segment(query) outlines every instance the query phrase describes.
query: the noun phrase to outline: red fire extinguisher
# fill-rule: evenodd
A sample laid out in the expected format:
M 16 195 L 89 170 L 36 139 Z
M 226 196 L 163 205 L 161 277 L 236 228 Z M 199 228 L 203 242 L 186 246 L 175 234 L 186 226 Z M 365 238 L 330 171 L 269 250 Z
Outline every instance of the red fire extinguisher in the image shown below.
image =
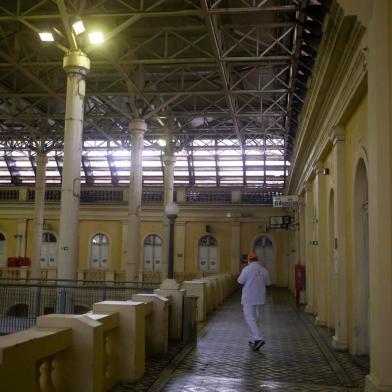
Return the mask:
M 305 275 L 304 270 L 304 266 L 300 264 L 300 260 L 295 266 L 295 280 L 296 300 L 296 305 L 299 305 L 300 297 L 300 291 L 304 289 L 304 279 Z

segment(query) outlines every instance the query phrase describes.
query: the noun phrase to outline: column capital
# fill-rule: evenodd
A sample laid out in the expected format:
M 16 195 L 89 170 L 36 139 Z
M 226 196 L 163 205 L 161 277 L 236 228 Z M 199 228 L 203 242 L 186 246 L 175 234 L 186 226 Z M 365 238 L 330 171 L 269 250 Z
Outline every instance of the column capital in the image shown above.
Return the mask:
M 345 128 L 341 125 L 335 125 L 331 130 L 329 139 L 333 144 L 334 145 L 339 142 L 344 142 L 345 140 Z
M 45 163 L 45 165 L 48 161 L 48 158 L 46 154 L 42 152 L 41 152 L 36 155 L 36 160 L 37 164 L 40 163 Z
M 164 167 L 165 166 L 174 165 L 176 161 L 176 158 L 173 152 L 165 152 L 163 156 Z
M 310 182 L 305 183 L 303 188 L 305 193 L 308 193 L 313 191 L 313 186 L 312 182 L 308 181 Z
M 66 73 L 77 73 L 85 75 L 90 71 L 90 61 L 86 54 L 80 51 L 73 51 L 66 54 L 63 59 L 63 67 Z
M 129 129 L 133 135 L 133 133 L 137 133 L 139 132 L 144 134 L 144 131 L 145 133 L 147 129 L 147 125 L 144 119 L 135 119 L 129 122 Z
M 313 163 L 313 170 L 315 174 L 316 175 L 323 174 L 324 169 L 324 165 L 323 162 L 319 161 L 317 161 Z

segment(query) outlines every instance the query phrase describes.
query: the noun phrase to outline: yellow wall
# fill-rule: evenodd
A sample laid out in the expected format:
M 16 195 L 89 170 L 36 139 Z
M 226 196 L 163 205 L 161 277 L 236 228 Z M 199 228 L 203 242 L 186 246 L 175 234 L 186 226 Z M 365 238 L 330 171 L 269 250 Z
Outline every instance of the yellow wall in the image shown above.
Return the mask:
M 354 195 L 354 181 L 357 164 L 359 159 L 362 157 L 367 165 L 366 151 L 367 149 L 367 97 L 364 97 L 357 107 L 353 111 L 352 116 L 345 125 L 345 201 L 346 205 L 345 212 L 346 252 L 347 283 L 348 341 L 350 350 L 352 350 L 353 342 L 354 316 L 353 312 L 354 304 L 354 290 L 353 279 L 355 275 L 355 261 L 353 255 L 353 217 Z M 334 174 L 339 168 L 334 167 L 335 163 L 331 145 L 331 150 L 327 152 L 323 162 L 323 166 L 330 169 L 330 175 L 321 177 L 322 187 L 324 194 L 323 204 L 319 206 L 320 210 L 319 223 L 324 221 L 323 235 L 319 240 L 319 244 L 322 248 L 322 252 L 324 256 L 322 269 L 323 271 L 325 293 L 324 303 L 328 322 L 328 312 L 331 286 L 330 277 L 331 268 L 333 268 L 330 258 L 329 217 L 330 195 L 331 190 L 334 190 L 336 196 L 336 190 Z M 314 278 L 316 282 L 319 281 L 318 270 Z M 316 196 L 314 195 L 314 205 L 317 204 Z M 317 294 L 314 299 L 317 301 Z
M 348 280 L 347 279 L 348 321 L 348 330 L 353 332 L 354 320 L 354 316 L 353 312 L 354 304 L 354 292 L 353 279 L 355 272 L 355 261 L 353 257 L 353 212 L 354 190 L 354 181 L 356 168 L 360 157 L 364 158 L 366 166 L 367 164 L 367 145 L 368 141 L 367 136 L 368 129 L 367 106 L 367 95 L 361 102 L 346 125 L 345 153 L 346 197 L 346 225 L 346 256 Z M 348 341 L 350 349 L 352 351 L 353 339 L 353 333 L 348 333 Z
M 176 224 L 175 250 L 175 271 L 196 273 L 198 269 L 198 242 L 201 237 L 206 234 L 206 224 L 210 226 L 212 235 L 217 238 L 219 250 L 219 271 L 224 272 L 232 271 L 232 241 L 239 241 L 240 254 L 246 254 L 251 251 L 255 240 L 261 235 L 260 224 L 268 222 L 269 216 L 276 215 L 285 215 L 289 213 L 281 209 L 258 207 L 240 207 L 248 217 L 241 222 L 241 212 L 236 213 L 240 222 L 240 238 L 232 239 L 232 219 L 226 217 L 228 211 L 224 208 L 206 206 L 202 209 L 196 208 L 184 209 L 184 214 L 181 221 Z M 81 213 L 79 235 L 79 261 L 78 270 L 90 269 L 90 243 L 94 234 L 103 233 L 109 237 L 110 249 L 109 270 L 124 270 L 123 264 L 125 253 L 124 243 L 126 243 L 126 208 L 121 215 L 115 215 L 119 207 L 96 209 L 82 208 Z M 16 240 L 14 236 L 18 229 L 18 220 L 23 216 L 27 217 L 27 228 L 26 255 L 31 258 L 32 252 L 34 224 L 33 217 L 34 205 L 24 205 L 21 210 L 18 205 L 13 205 L 11 215 L 15 215 L 16 219 L 7 219 L 0 211 L 0 229 L 7 237 L 7 257 L 16 256 Z M 275 250 L 275 261 L 277 265 L 277 286 L 288 286 L 289 262 L 291 253 L 296 244 L 290 244 L 288 231 L 271 231 L 266 234 L 273 242 Z M 163 227 L 159 211 L 154 208 L 148 211 L 142 219 L 140 230 L 140 244 L 148 234 L 158 234 L 164 242 Z M 54 218 L 59 215 L 58 208 L 52 206 L 45 220 L 45 231 L 51 232 L 59 238 L 59 220 Z M 140 261 L 143 262 L 143 244 L 140 253 Z M 241 262 L 240 255 L 237 263 Z M 180 236 L 178 230 L 182 231 Z
M 15 257 L 17 252 L 16 245 L 17 243 L 14 237 L 14 236 L 17 232 L 17 221 L 13 219 L 1 219 L 0 222 L 0 232 L 2 232 L 6 238 L 7 243 L 6 248 L 6 259 L 9 257 Z M 5 260 L 5 264 L 6 262 L 8 260 Z

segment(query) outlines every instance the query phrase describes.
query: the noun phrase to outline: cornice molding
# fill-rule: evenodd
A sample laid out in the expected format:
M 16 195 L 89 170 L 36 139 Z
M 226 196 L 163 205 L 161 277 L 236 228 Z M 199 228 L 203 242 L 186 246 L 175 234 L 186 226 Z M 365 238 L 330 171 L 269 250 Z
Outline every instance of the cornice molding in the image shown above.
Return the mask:
M 334 14 L 338 21 L 334 23 L 331 15 L 330 27 L 343 27 L 343 19 L 352 25 L 347 33 L 348 37 L 342 52 L 344 56 L 340 60 L 333 75 L 332 82 L 329 87 L 321 108 L 314 107 L 316 97 L 320 91 L 327 73 L 326 69 L 315 69 L 319 74 L 314 81 L 309 99 L 312 103 L 304 106 L 304 117 L 309 118 L 316 115 L 314 123 L 310 126 L 308 121 L 301 121 L 299 129 L 300 137 L 296 145 L 288 189 L 290 194 L 297 194 L 303 187 L 305 182 L 313 177 L 313 163 L 321 158 L 326 150 L 330 149 L 331 141 L 331 131 L 341 120 L 350 102 L 356 93 L 367 72 L 366 41 L 364 37 L 365 30 L 362 25 L 351 17 L 342 18 L 342 13 L 341 9 Z M 335 31 L 335 35 L 331 32 L 325 36 L 325 40 L 330 40 L 334 45 L 340 33 Z M 327 53 L 327 43 L 323 52 L 321 50 L 319 60 Z M 334 52 L 328 52 L 328 60 L 324 62 L 329 64 Z
M 342 125 L 338 125 L 334 127 L 333 127 L 330 134 L 329 139 L 332 143 L 334 147 L 336 143 L 345 141 L 345 129 Z
M 322 161 L 315 161 L 312 168 L 316 176 L 323 173 L 324 171 L 324 166 Z

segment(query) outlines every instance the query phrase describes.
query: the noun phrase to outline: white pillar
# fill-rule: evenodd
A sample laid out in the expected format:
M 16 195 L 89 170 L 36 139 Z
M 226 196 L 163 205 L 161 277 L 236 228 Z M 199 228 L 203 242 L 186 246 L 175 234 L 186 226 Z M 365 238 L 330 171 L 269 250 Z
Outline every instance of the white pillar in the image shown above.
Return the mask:
M 164 164 L 164 197 L 163 208 L 169 203 L 173 202 L 174 190 L 174 167 L 176 158 L 172 150 L 171 146 L 168 145 L 164 154 L 163 160 Z M 162 251 L 162 268 L 161 277 L 162 281 L 167 278 L 168 274 L 168 254 L 169 232 L 169 222 L 163 210 L 163 233 L 164 235 Z
M 315 239 L 319 242 L 315 247 L 315 254 L 316 258 L 315 263 L 317 263 L 317 276 L 315 277 L 317 282 L 317 310 L 316 325 L 326 325 L 327 314 L 326 311 L 326 298 L 325 293 L 327 285 L 326 286 L 327 270 L 327 252 L 326 229 L 327 223 L 325 213 L 325 193 L 323 187 L 323 179 L 324 167 L 322 161 L 318 161 L 314 163 L 315 181 L 315 194 L 316 216 L 316 234 Z
M 238 273 L 240 268 L 241 254 L 241 246 L 240 248 L 241 240 L 241 223 L 237 221 L 233 221 L 231 224 L 231 265 L 230 272 L 233 273 Z
M 392 236 L 392 183 L 391 179 L 392 157 L 391 79 L 392 67 L 390 58 L 392 45 L 391 27 L 392 11 L 391 2 L 386 0 L 379 0 L 372 2 L 373 11 L 369 29 L 368 104 L 368 120 L 369 204 L 369 239 L 370 317 L 370 373 L 367 377 L 366 384 L 366 391 L 392 391 L 392 373 L 391 369 L 392 357 L 392 248 L 391 240 Z
M 337 350 L 347 350 L 347 272 L 345 248 L 346 244 L 345 215 L 346 208 L 345 197 L 345 169 L 344 136 L 345 132 L 344 128 L 340 126 L 336 126 L 332 131 L 330 138 L 333 144 L 333 148 L 332 153 L 334 165 L 334 170 L 333 174 L 335 182 L 334 203 L 334 220 L 335 224 L 334 231 L 334 242 L 337 247 L 334 251 L 335 263 L 335 270 L 337 286 L 337 302 L 335 305 L 335 334 L 332 341 L 333 347 Z M 325 254 L 327 258 L 327 250 Z
M 311 183 L 305 184 L 305 255 L 306 277 L 306 292 L 307 304 L 305 310 L 308 313 L 313 313 L 314 305 L 313 301 L 314 297 L 313 293 L 314 291 L 314 278 L 313 273 L 314 269 L 313 267 L 314 263 L 313 256 L 313 249 L 310 243 L 313 239 L 313 187 Z
M 62 180 L 60 219 L 58 259 L 58 279 L 76 279 L 78 265 L 79 249 L 79 215 L 80 193 L 80 178 L 82 146 L 83 119 L 84 113 L 85 81 L 86 76 L 90 68 L 90 61 L 82 52 L 72 52 L 64 57 L 63 66 L 67 76 L 66 110 L 65 117 L 64 142 L 64 162 Z
M 31 272 L 31 279 L 40 279 L 40 262 L 41 254 L 42 240 L 44 217 L 45 191 L 46 165 L 48 161 L 47 156 L 43 153 L 38 153 L 36 159 L 37 164 L 36 169 L 35 198 L 34 221 L 33 242 Z
M 147 128 L 146 122 L 141 119 L 136 119 L 130 122 L 129 127 L 131 134 L 131 169 L 129 190 L 128 213 L 128 237 L 127 256 L 126 277 L 127 281 L 132 281 L 136 280 L 139 274 L 140 262 L 140 223 L 142 192 L 142 171 L 144 139 L 144 134 Z

